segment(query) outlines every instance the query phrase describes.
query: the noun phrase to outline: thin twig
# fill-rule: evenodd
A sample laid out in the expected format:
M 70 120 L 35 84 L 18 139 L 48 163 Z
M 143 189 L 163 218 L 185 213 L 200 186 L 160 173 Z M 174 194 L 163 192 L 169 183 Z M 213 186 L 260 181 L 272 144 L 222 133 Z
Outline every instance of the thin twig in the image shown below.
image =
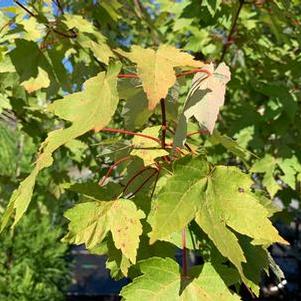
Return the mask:
M 145 181 L 143 181 L 143 183 L 129 196 L 127 197 L 130 198 L 133 196 L 143 188 L 144 186 L 155 174 L 159 172 L 157 169 L 150 175 L 150 176 L 145 179 Z
M 162 34 L 154 24 L 149 14 L 143 5 L 140 0 L 133 0 L 134 6 L 134 11 L 139 19 L 146 21 L 145 22 L 146 24 L 149 29 L 150 32 L 153 37 L 153 41 L 155 45 L 159 45 L 161 41 L 165 40 L 164 39 L 164 37 Z
M 137 74 L 133 73 L 129 73 L 127 74 L 120 74 L 119 73 L 118 78 L 139 78 Z
M 130 185 L 138 176 L 142 174 L 146 171 L 152 167 L 149 166 L 145 166 L 147 167 L 144 167 L 131 177 L 130 179 L 125 186 L 123 190 L 123 194 L 125 194 Z
M 196 131 L 188 133 L 187 134 L 186 136 L 188 137 L 192 136 L 196 134 L 206 135 L 210 133 L 209 132 L 208 130 L 200 130 Z
M 159 177 L 161 169 L 160 165 L 159 164 L 158 172 L 155 179 L 153 188 L 150 196 L 150 200 L 152 200 L 156 187 Z
M 189 152 L 194 153 L 194 152 L 189 145 L 185 142 L 184 145 L 187 149 Z M 167 129 L 171 134 L 175 135 L 175 131 L 169 127 L 167 127 Z M 180 150 L 181 151 L 177 146 L 176 149 L 178 152 Z
M 53 1 L 57 6 L 59 10 L 61 13 L 62 14 L 64 14 L 64 11 L 62 6 L 60 2 L 60 0 L 53 0 Z
M 209 76 L 213 75 L 208 70 L 204 69 L 196 68 L 198 69 L 194 69 L 187 71 L 186 71 L 176 74 L 177 79 L 178 78 L 183 77 L 189 75 L 195 74 L 201 72 L 201 73 L 205 73 Z M 120 74 L 119 73 L 118 78 L 139 78 L 138 74 L 134 73 L 129 73 L 127 74 Z
M 228 48 L 230 44 L 234 33 L 236 29 L 238 19 L 245 0 L 239 0 L 239 6 L 237 11 L 234 17 L 233 21 L 232 26 L 227 37 L 226 43 L 224 44 L 220 60 L 219 59 L 219 63 L 223 61 Z
M 45 26 L 50 30 L 58 34 L 59 35 L 63 36 L 67 38 L 73 38 L 77 37 L 77 35 L 76 33 L 71 31 L 71 34 L 65 33 L 60 31 L 55 28 L 54 28 L 47 22 L 48 23 L 43 22 L 44 26 Z M 37 19 L 38 19 L 38 15 L 35 14 L 31 11 L 25 6 L 23 4 L 16 0 L 14 0 L 15 3 L 24 10 L 31 16 Z
M 16 0 L 14 0 L 15 3 L 24 10 L 31 16 L 35 18 L 39 17 L 32 12 L 25 6 L 23 4 Z
M 106 128 L 102 128 L 101 131 L 108 132 L 119 133 L 129 135 L 138 136 L 152 140 L 160 144 L 161 144 L 161 140 L 152 136 L 147 135 L 140 133 L 138 133 L 121 129 Z
M 105 182 L 109 177 L 113 171 L 115 167 L 122 163 L 123 162 L 127 160 L 131 159 L 131 156 L 127 156 L 118 160 L 111 166 L 110 167 L 105 176 L 100 180 L 98 184 L 100 185 L 98 186 L 103 186 L 103 185 Z
M 191 70 L 179 73 L 180 74 L 176 74 L 176 76 L 177 78 L 185 76 L 190 75 L 197 73 L 205 73 L 209 76 L 211 76 L 212 75 L 210 71 L 206 69 L 195 69 Z

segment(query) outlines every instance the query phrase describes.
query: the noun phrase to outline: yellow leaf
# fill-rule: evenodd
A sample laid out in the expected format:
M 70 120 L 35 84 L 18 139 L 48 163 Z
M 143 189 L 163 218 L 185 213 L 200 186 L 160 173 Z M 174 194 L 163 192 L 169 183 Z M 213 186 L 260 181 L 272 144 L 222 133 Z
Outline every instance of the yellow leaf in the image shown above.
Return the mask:
M 144 213 L 136 208 L 136 206 L 132 201 L 125 199 L 118 199 L 111 201 L 90 201 L 79 204 L 67 211 L 65 215 L 70 221 L 69 226 L 69 233 L 65 236 L 63 240 L 76 244 L 85 244 L 88 249 L 92 249 L 103 241 L 109 231 L 111 231 L 116 248 L 121 250 L 125 257 L 129 259 L 132 263 L 136 263 L 136 257 L 140 239 L 139 238 L 142 233 L 142 225 L 140 220 L 145 217 Z
M 203 66 L 203 63 L 199 61 L 195 61 L 191 55 L 171 46 L 165 45 L 161 45 L 156 51 L 151 49 L 145 49 L 139 46 L 133 46 L 130 53 L 127 53 L 123 51 L 118 51 L 123 55 L 133 62 L 137 64 L 137 72 L 142 81 L 143 88 L 148 98 L 149 102 L 148 109 L 153 110 L 160 101 L 160 99 L 166 97 L 169 89 L 175 84 L 176 80 L 175 67 L 193 67 L 198 68 Z
M 160 148 L 160 146 L 156 141 L 141 137 L 137 136 L 135 136 L 132 141 L 134 145 L 137 149 L 132 150 L 131 155 L 140 157 L 144 162 L 144 165 L 147 166 L 152 164 L 156 158 L 168 155 L 169 153 L 165 150 Z M 158 138 L 160 129 L 161 129 L 161 126 L 153 126 L 155 127 L 151 127 L 147 128 L 141 132 L 143 134 L 157 138 Z
M 48 73 L 42 69 L 43 68 L 38 67 L 38 74 L 36 78 L 32 77 L 31 78 L 27 80 L 22 82 L 21 85 L 25 88 L 28 93 L 31 93 L 38 90 L 42 88 L 46 88 L 49 86 L 50 82 L 48 75 Z

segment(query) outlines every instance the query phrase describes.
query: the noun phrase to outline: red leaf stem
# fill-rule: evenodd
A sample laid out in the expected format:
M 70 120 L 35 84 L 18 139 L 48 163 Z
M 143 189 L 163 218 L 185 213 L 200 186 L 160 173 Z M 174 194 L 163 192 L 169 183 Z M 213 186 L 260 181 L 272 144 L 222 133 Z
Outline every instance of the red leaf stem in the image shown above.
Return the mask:
M 186 71 L 176 74 L 176 76 L 177 78 L 185 76 L 190 75 L 201 72 L 204 73 L 205 73 L 209 76 L 213 75 L 211 73 L 211 72 L 205 69 L 191 69 L 193 70 Z M 120 74 L 119 73 L 118 78 L 139 78 L 139 76 L 135 73 L 129 73 L 127 74 Z
M 144 167 L 132 176 L 125 186 L 123 190 L 124 195 L 125 194 L 127 189 L 128 189 L 130 185 L 138 176 L 142 174 L 147 170 L 151 168 L 150 166 L 145 166 L 147 167 Z
M 138 133 L 122 129 L 104 128 L 102 128 L 101 131 L 108 132 L 119 133 L 129 135 L 138 136 L 152 140 L 160 144 L 162 144 L 161 143 L 160 139 L 156 138 L 152 136 L 147 135 L 140 133 Z
M 117 166 L 123 162 L 127 160 L 131 159 L 131 156 L 128 156 L 124 157 L 118 160 L 111 166 L 110 167 L 105 176 L 100 180 L 98 184 L 100 185 L 98 186 L 103 186 L 103 185 L 108 178 L 111 174 L 116 166 Z
M 129 196 L 127 197 L 129 198 L 133 196 L 142 189 L 147 182 L 157 173 L 159 172 L 156 168 L 153 173 L 148 177 L 144 180 L 142 184 Z

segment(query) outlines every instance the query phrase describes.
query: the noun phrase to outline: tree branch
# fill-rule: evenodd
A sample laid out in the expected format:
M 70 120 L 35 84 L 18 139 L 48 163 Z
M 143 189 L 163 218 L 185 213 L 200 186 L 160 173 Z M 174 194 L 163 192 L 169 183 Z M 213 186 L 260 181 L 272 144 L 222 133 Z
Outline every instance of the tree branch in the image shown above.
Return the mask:
M 47 29 L 56 33 L 57 34 L 67 38 L 73 38 L 77 37 L 77 34 L 75 32 L 71 31 L 70 35 L 69 33 L 62 32 L 54 28 L 50 25 L 48 19 L 47 22 L 41 22 L 41 20 L 39 20 L 39 16 L 35 14 L 31 11 L 25 6 L 17 0 L 14 0 L 14 2 L 31 16 L 37 19 L 38 20 L 45 25 Z
M 224 44 L 220 60 L 219 59 L 219 63 L 223 61 L 226 53 L 230 44 L 231 44 L 231 40 L 236 29 L 238 19 L 242 8 L 244 4 L 245 0 L 239 0 L 239 6 L 237 11 L 234 17 L 233 21 L 232 26 L 229 33 L 227 37 L 226 43 Z

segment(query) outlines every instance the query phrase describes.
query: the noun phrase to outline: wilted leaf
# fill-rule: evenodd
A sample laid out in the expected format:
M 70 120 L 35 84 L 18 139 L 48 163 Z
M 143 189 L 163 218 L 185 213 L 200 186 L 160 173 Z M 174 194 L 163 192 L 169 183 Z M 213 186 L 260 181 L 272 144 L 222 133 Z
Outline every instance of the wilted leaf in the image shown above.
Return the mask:
M 201 126 L 207 129 L 211 133 L 212 133 L 217 119 L 220 108 L 224 103 L 225 91 L 227 82 L 230 80 L 230 72 L 228 67 L 222 62 L 215 70 L 212 62 L 210 65 L 206 65 L 201 69 L 207 70 L 211 75 L 201 72 L 198 73 L 194 76 L 191 89 L 187 97 L 183 111 L 180 117 L 175 136 L 175 146 L 182 148 L 186 138 L 188 119 L 194 116 Z

